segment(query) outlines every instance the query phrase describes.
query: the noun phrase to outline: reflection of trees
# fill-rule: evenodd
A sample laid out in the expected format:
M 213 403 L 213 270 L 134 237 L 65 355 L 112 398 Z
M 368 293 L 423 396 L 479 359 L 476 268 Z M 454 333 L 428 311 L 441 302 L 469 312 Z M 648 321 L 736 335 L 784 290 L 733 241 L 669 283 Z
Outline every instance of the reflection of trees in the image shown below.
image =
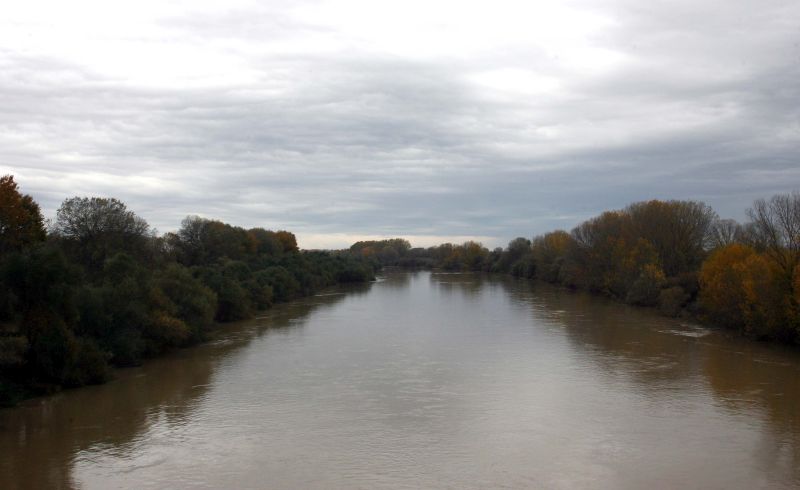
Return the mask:
M 0 488 L 60 488 L 68 485 L 72 459 L 78 452 L 99 444 L 116 447 L 123 452 L 130 449 L 137 434 L 146 429 L 153 418 L 164 414 L 168 420 L 182 417 L 204 393 L 216 363 L 213 358 L 188 356 L 178 362 L 173 359 L 159 359 L 140 369 L 122 373 L 120 379 L 107 385 L 81 389 L 41 400 L 33 407 L 27 407 L 1 414 L 3 426 L 0 441 L 3 466 L 0 472 Z M 215 354 L 222 356 L 231 348 L 226 348 Z
M 331 306 L 347 296 L 366 293 L 370 285 L 352 285 L 332 292 L 276 307 L 260 319 L 222 326 L 216 341 L 147 362 L 143 367 L 120 371 L 117 379 L 105 385 L 87 387 L 32 401 L 17 409 L 0 410 L 0 488 L 7 490 L 27 488 L 70 488 L 72 464 L 82 451 L 104 446 L 122 454 L 136 449 L 137 438 L 156 422 L 182 426 L 189 420 L 213 382 L 214 372 L 221 361 L 237 352 L 255 337 L 288 328 L 298 328 L 309 315 L 320 307 Z
M 413 278 L 419 277 L 419 275 L 423 273 L 419 271 L 401 272 L 402 269 L 386 267 L 381 275 L 381 287 L 392 289 L 403 289 L 407 288 Z
M 562 328 L 572 345 L 598 366 L 603 374 L 632 380 L 645 393 L 659 390 L 697 387 L 698 378 L 706 382 L 712 396 L 732 414 L 751 418 L 762 412 L 770 430 L 762 438 L 757 458 L 767 474 L 790 474 L 793 479 L 800 480 L 800 360 L 796 349 L 760 344 L 748 339 L 728 336 L 725 332 L 713 331 L 704 336 L 692 337 L 699 332 L 672 320 L 657 316 L 654 312 L 624 305 L 584 293 L 577 293 L 542 284 L 523 281 L 502 282 L 516 305 L 526 305 L 540 322 Z
M 756 426 L 766 420 L 756 455 L 766 474 L 788 475 L 800 481 L 800 367 L 797 351 L 772 347 L 716 333 L 701 337 L 678 335 L 671 331 L 684 329 L 687 334 L 697 333 L 674 320 L 663 318 L 648 310 L 624 306 L 605 299 L 502 276 L 484 276 L 473 274 L 389 274 L 380 288 L 403 289 L 418 280 L 418 294 L 462 295 L 469 300 L 481 294 L 501 293 L 511 301 L 500 303 L 529 312 L 539 324 L 562 331 L 581 359 L 603 375 L 635 384 L 634 389 L 660 400 L 707 388 L 720 407 Z M 228 326 L 216 341 L 147 363 L 143 368 L 121 372 L 120 379 L 105 386 L 85 388 L 42 400 L 24 409 L 0 411 L 0 489 L 69 487 L 73 460 L 104 445 L 122 453 L 137 449 L 137 440 L 156 422 L 180 426 L 193 418 L 213 383 L 218 364 L 236 354 L 255 337 L 300 327 L 310 315 L 343 299 L 369 292 L 370 285 L 355 285 L 270 309 L 254 321 Z M 396 391 L 396 372 L 388 370 L 383 377 L 373 377 L 361 388 L 379 393 Z M 449 384 L 448 373 L 427 372 L 421 379 L 438 380 L 444 386 Z M 370 403 L 406 403 L 401 398 L 389 396 Z M 412 413 L 414 406 L 400 407 L 402 412 Z M 377 348 L 372 355 L 384 355 Z M 419 369 L 436 369 L 431 365 Z
M 452 294 L 456 293 L 464 296 L 468 299 L 474 298 L 480 294 L 485 288 L 487 284 L 485 277 L 479 274 L 471 273 L 463 273 L 435 272 L 429 274 L 429 278 L 430 284 L 443 294 Z
M 775 346 L 766 346 L 738 339 L 729 349 L 720 348 L 708 349 L 704 365 L 704 373 L 718 400 L 732 412 L 740 414 L 750 412 L 754 406 L 762 410 L 770 424 L 771 436 L 762 438 L 757 458 L 769 473 L 791 471 L 794 479 L 800 481 L 800 370 L 797 350 Z
M 533 293 L 535 298 L 534 315 L 541 320 L 564 328 L 564 332 L 573 345 L 588 353 L 593 361 L 599 364 L 604 373 L 624 372 L 636 381 L 650 388 L 662 388 L 686 382 L 697 370 L 698 339 L 669 333 L 668 331 L 681 328 L 676 321 L 658 316 L 652 311 L 624 305 L 588 294 L 568 291 L 537 283 Z
M 763 413 L 771 431 L 764 434 L 759 455 L 767 472 L 785 473 L 788 467 L 793 477 L 800 480 L 800 360 L 797 349 L 761 344 L 720 331 L 710 331 L 660 316 L 653 310 L 627 306 L 605 298 L 505 276 L 484 276 L 473 274 L 432 274 L 429 281 L 446 294 L 461 294 L 469 298 L 501 287 L 511 300 L 510 307 L 528 310 L 540 324 L 561 329 L 574 348 L 597 367 L 599 374 L 632 382 L 642 393 L 670 397 L 672 392 L 708 388 L 710 395 L 731 414 L 753 418 L 755 423 L 761 423 L 758 413 Z

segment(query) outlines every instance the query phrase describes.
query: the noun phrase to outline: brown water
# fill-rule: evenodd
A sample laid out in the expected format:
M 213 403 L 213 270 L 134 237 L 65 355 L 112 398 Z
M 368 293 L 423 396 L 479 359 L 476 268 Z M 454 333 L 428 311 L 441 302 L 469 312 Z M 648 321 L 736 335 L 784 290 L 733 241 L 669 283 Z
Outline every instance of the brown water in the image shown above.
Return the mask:
M 323 295 L 273 309 L 257 320 L 228 327 L 218 340 L 120 373 L 114 382 L 31 401 L 17 409 L 0 411 L 0 488 L 454 488 L 670 488 L 800 488 L 800 352 L 751 342 L 593 297 L 506 278 L 456 274 L 397 273 L 369 286 Z

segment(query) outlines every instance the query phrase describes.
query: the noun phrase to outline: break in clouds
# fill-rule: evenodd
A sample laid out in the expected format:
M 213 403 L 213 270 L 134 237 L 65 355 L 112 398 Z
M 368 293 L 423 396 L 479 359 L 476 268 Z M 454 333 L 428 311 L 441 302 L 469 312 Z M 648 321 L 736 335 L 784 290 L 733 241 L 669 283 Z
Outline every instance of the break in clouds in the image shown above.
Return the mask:
M 296 231 L 302 247 L 342 247 L 361 237 L 406 236 L 416 245 L 475 237 L 490 246 L 557 228 L 569 228 L 601 211 L 650 198 L 703 200 L 725 217 L 741 219 L 753 199 L 800 188 L 800 4 L 793 1 L 670 1 L 462 2 L 286 1 L 258 2 L 19 2 L 5 7 L 0 28 L 0 174 L 13 173 L 24 192 L 32 194 L 50 217 L 66 197 L 82 195 L 115 196 L 161 231 L 175 230 L 184 216 L 195 213 L 235 224 Z

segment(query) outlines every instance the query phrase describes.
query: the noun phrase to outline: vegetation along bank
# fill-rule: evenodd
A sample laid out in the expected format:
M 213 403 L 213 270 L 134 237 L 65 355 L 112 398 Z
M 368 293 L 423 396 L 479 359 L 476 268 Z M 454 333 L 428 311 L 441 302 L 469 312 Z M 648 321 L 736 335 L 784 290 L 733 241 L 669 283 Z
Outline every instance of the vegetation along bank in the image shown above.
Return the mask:
M 250 318 L 255 312 L 338 283 L 369 281 L 375 276 L 371 263 L 345 253 L 299 251 L 294 234 L 257 228 L 247 229 L 196 216 L 184 218 L 179 231 L 160 236 L 140 217 L 114 198 L 76 197 L 65 200 L 47 230 L 39 206 L 30 196 L 21 193 L 12 175 L 0 178 L 0 406 L 9 406 L 25 397 L 71 387 L 104 382 L 111 376 L 111 366 L 133 366 L 150 357 L 204 340 L 215 323 Z
M 629 304 L 655 307 L 668 316 L 687 316 L 732 329 L 752 337 L 792 344 L 800 343 L 800 193 L 778 195 L 755 202 L 747 212 L 748 223 L 720 219 L 709 206 L 695 201 L 651 201 L 635 203 L 621 210 L 604 212 L 569 231 L 557 230 L 537 237 L 513 239 L 507 247 L 490 250 L 476 242 L 413 249 L 406 239 L 357 242 L 345 251 L 300 251 L 293 233 L 255 228 L 247 229 L 196 216 L 185 217 L 178 232 L 159 235 L 140 217 L 114 198 L 76 197 L 65 200 L 47 229 L 38 205 L 30 196 L 21 193 L 12 176 L 0 177 L 0 406 L 10 405 L 27 396 L 108 380 L 112 367 L 138 365 L 143 359 L 204 340 L 215 324 L 249 318 L 255 312 L 338 283 L 370 281 L 381 266 L 424 267 L 453 271 L 478 271 L 506 273 L 606 295 Z
M 448 243 L 426 249 L 413 247 L 404 239 L 357 242 L 350 247 L 351 254 L 383 265 L 436 268 L 454 271 L 481 271 L 506 273 L 606 295 L 629 304 L 653 307 L 670 316 L 687 316 L 732 329 L 755 338 L 794 344 L 800 343 L 800 195 L 796 192 L 756 201 L 747 211 L 748 221 L 744 223 L 719 218 L 715 211 L 703 203 L 692 201 L 651 201 L 634 203 L 621 210 L 605 212 L 580 224 L 569 232 L 558 230 L 530 239 L 517 237 L 504 248 L 490 250 L 475 241 L 458 244 Z

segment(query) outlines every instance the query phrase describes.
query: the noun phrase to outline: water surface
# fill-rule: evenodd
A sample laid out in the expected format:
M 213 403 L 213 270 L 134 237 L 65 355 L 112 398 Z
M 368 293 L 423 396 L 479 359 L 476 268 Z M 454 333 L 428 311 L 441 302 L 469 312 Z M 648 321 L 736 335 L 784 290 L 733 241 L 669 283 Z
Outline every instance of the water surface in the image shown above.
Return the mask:
M 0 411 L 0 488 L 428 488 L 701 488 L 800 488 L 800 352 L 752 342 L 594 297 L 504 277 L 419 272 L 390 274 L 370 286 L 338 290 L 272 309 L 255 320 L 227 327 L 217 340 L 120 373 L 114 382 L 30 401 L 18 408 Z

